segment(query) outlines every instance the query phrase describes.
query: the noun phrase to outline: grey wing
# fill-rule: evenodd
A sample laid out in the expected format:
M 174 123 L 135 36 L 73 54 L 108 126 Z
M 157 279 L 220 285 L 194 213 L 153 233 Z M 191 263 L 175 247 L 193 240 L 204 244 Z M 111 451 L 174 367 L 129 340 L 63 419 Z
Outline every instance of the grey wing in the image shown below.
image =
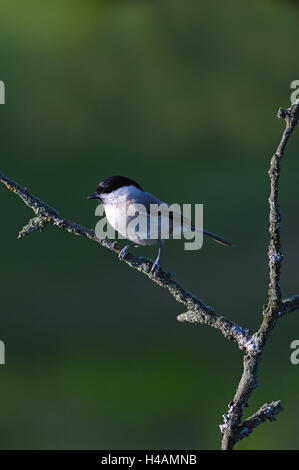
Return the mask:
M 130 203 L 140 215 L 142 221 L 139 233 L 141 237 L 145 239 L 149 238 L 149 225 L 150 227 L 151 239 L 158 239 L 160 238 L 167 239 L 171 236 L 177 235 L 186 232 L 195 231 L 200 232 L 207 236 L 224 245 L 231 246 L 231 243 L 227 241 L 220 236 L 205 230 L 201 227 L 196 227 L 189 218 L 185 217 L 180 211 L 173 208 L 150 193 L 143 192 L 138 194 L 138 205 L 136 200 L 131 201 Z M 164 207 L 164 210 L 159 212 L 158 216 L 155 216 L 155 211 L 152 211 L 152 217 L 150 218 L 152 206 L 150 205 L 154 205 L 158 208 Z
M 159 205 L 162 204 L 166 204 L 150 193 L 146 192 L 139 192 L 138 195 L 138 203 L 144 205 L 144 206 L 149 213 L 150 209 L 150 205 L 153 204 Z M 135 203 L 137 202 L 136 199 L 131 202 Z
M 167 234 L 165 230 L 169 226 L 168 208 L 168 204 L 160 200 L 149 192 L 140 192 L 136 198 L 131 199 L 128 205 L 128 209 L 133 216 L 137 213 L 138 221 L 138 234 L 141 239 L 150 239 L 157 240 L 161 238 L 169 238 Z M 161 227 L 165 227 L 164 231 L 165 233 L 161 234 Z M 164 207 L 162 214 L 157 210 Z M 169 228 L 167 232 L 170 232 Z
M 138 198 L 130 200 L 130 207 L 133 213 L 138 213 L 140 217 L 141 222 L 139 225 L 139 234 L 144 238 L 149 238 L 149 231 L 151 239 L 168 239 L 172 236 L 177 235 L 181 235 L 183 232 L 192 230 L 192 222 L 188 218 L 184 217 L 178 205 L 172 205 L 170 206 L 150 193 L 144 192 L 142 194 L 138 193 Z

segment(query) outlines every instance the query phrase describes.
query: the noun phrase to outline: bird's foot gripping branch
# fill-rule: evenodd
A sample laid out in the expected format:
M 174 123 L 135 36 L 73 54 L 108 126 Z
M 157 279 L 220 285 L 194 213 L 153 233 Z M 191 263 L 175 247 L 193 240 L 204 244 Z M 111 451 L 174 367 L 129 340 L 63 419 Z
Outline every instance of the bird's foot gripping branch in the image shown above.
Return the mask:
M 124 260 L 130 267 L 136 269 L 149 277 L 151 281 L 167 289 L 177 302 L 182 304 L 187 308 L 186 313 L 179 314 L 177 318 L 180 322 L 207 325 L 216 329 L 227 339 L 235 342 L 240 350 L 244 353 L 243 364 L 243 372 L 233 399 L 229 405 L 228 410 L 223 416 L 224 423 L 220 425 L 222 440 L 222 449 L 232 449 L 237 442 L 250 435 L 257 426 L 266 421 L 273 421 L 282 409 L 281 401 L 274 401 L 269 404 L 262 405 L 259 410 L 250 417 L 244 420 L 244 410 L 248 405 L 248 401 L 253 391 L 257 387 L 258 369 L 268 338 L 280 318 L 298 309 L 299 305 L 299 294 L 283 299 L 280 287 L 280 278 L 282 255 L 280 236 L 280 211 L 278 195 L 281 162 L 287 142 L 297 123 L 299 116 L 299 102 L 284 110 L 279 108 L 278 117 L 285 120 L 285 128 L 279 145 L 271 160 L 269 174 L 271 188 L 269 202 L 270 206 L 269 227 L 270 239 L 268 251 L 269 275 L 269 283 L 267 304 L 262 310 L 262 321 L 257 331 L 253 333 L 218 313 L 198 297 L 184 289 L 173 277 L 171 273 L 166 272 L 161 269 L 154 276 L 152 272 L 153 262 L 150 258 L 137 257 L 128 253 Z M 100 240 L 92 229 L 88 229 L 80 225 L 60 216 L 58 212 L 46 203 L 12 180 L 0 173 L 0 182 L 21 199 L 36 214 L 19 233 L 19 239 L 37 230 L 43 231 L 50 224 L 74 234 L 83 236 L 99 244 L 113 252 L 119 254 L 121 250 L 117 243 L 106 239 Z

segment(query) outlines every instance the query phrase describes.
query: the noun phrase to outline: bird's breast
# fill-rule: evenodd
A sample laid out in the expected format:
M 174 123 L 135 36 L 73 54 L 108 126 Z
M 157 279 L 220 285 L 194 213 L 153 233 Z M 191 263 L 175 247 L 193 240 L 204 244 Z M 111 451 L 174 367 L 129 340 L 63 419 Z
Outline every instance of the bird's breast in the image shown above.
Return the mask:
M 123 203 L 119 203 L 111 204 L 104 204 L 106 217 L 109 223 L 113 228 L 115 230 L 127 239 L 139 245 L 149 245 L 156 244 L 158 240 L 156 239 L 151 239 L 148 230 L 147 223 L 148 219 L 147 215 L 142 213 L 138 215 L 138 221 L 136 218 L 136 214 L 131 213 L 130 211 L 128 215 L 128 205 Z

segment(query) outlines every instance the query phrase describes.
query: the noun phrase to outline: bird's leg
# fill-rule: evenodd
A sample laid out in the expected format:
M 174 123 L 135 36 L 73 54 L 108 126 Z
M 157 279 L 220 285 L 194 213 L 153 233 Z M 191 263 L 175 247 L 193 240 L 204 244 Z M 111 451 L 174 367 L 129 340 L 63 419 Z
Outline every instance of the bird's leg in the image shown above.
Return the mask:
M 161 255 L 162 247 L 163 243 L 162 240 L 159 240 L 159 248 L 158 255 L 151 269 L 152 274 L 153 272 L 154 277 L 156 276 L 161 267 Z
M 120 252 L 119 253 L 118 257 L 121 261 L 125 258 L 129 251 L 130 247 L 134 245 L 134 244 L 131 243 L 122 248 Z

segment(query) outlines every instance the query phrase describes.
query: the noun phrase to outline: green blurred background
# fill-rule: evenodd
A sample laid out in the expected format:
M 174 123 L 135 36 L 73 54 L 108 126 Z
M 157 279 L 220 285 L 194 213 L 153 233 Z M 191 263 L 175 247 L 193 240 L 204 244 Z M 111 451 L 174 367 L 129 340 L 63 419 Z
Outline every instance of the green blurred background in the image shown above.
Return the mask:
M 299 79 L 296 47 L 299 15 L 297 2 L 285 1 L 248 2 L 230 1 L 104 1 L 84 0 L 41 2 L 1 1 L 0 30 L 0 78 L 6 84 L 6 104 L 0 107 L 1 171 L 59 210 L 62 215 L 89 227 L 95 227 L 95 204 L 86 199 L 101 179 L 117 173 L 133 177 L 145 188 L 168 202 L 204 203 L 204 226 L 236 244 L 231 250 L 207 240 L 200 252 L 184 251 L 182 241 L 167 243 L 163 260 L 164 268 L 175 271 L 179 282 L 239 324 L 256 329 L 267 294 L 268 162 L 279 140 L 284 123 L 276 118 L 277 108 L 290 105 L 290 81 Z M 87 240 L 50 227 L 20 241 L 15 236 L 33 214 L 11 193 L 1 186 L 1 338 L 6 344 L 6 365 L 0 367 L 0 449 L 131 449 L 135 448 L 216 449 L 220 444 L 219 424 L 238 383 L 242 368 L 242 356 L 235 346 L 211 328 L 179 324 L 175 316 L 185 311 L 167 292 L 118 261 L 115 255 Z M 299 318 L 295 313 L 282 320 L 272 336 L 261 364 L 259 386 L 249 403 L 248 416 L 265 402 L 281 399 L 285 408 L 275 424 L 264 424 L 236 446 L 240 449 L 298 449 L 298 400 L 299 366 L 290 365 L 290 342 L 299 337 Z M 298 205 L 299 137 L 297 129 L 288 146 L 281 179 L 284 260 L 282 282 L 285 297 L 298 292 Z M 155 257 L 156 248 L 139 248 L 136 254 Z

